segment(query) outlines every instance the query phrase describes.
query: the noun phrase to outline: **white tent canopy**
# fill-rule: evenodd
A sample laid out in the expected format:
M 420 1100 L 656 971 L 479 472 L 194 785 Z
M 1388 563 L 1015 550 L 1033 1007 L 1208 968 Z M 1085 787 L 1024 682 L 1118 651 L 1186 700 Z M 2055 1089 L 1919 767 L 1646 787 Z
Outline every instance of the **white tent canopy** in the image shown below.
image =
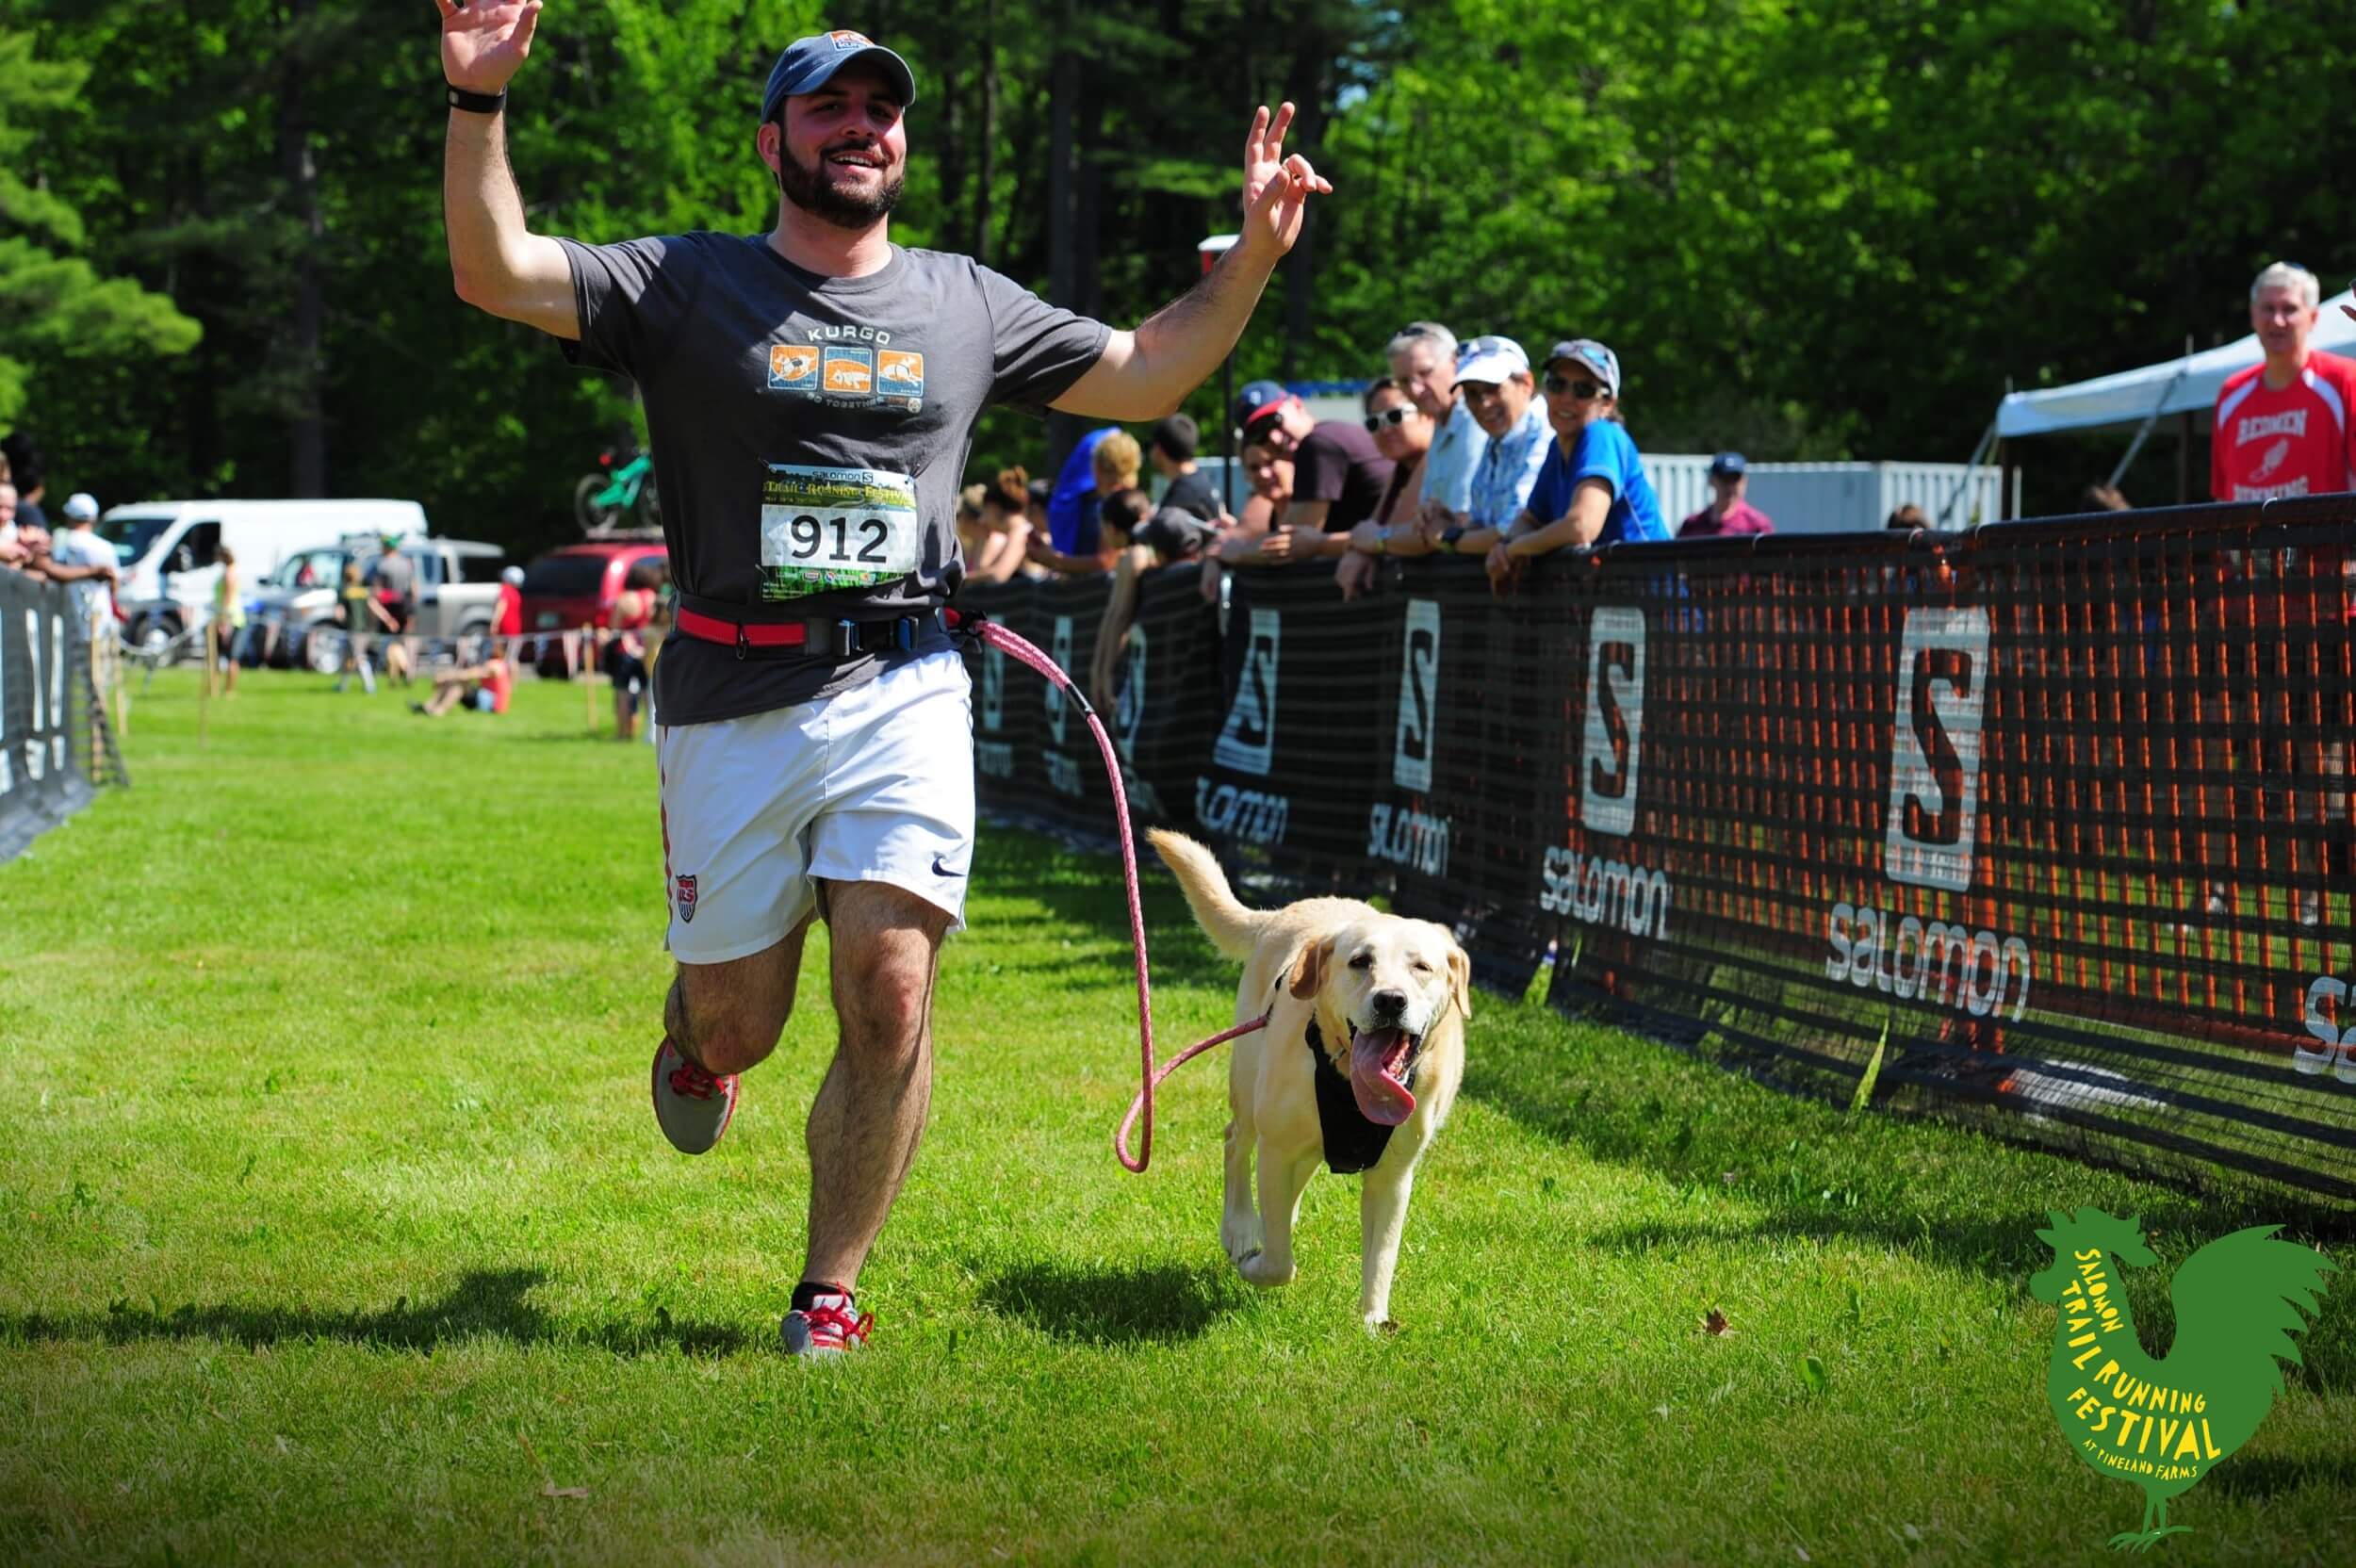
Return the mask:
M 2115 373 L 2070 385 L 2005 396 L 1998 410 L 1996 433 L 2000 437 L 2036 435 L 2092 427 L 2141 424 L 2154 414 L 2168 415 L 2213 409 L 2219 387 L 2233 373 L 2260 362 L 2265 355 L 2254 334 L 2226 345 L 2135 369 Z M 2314 349 L 2356 356 L 2356 324 L 2339 307 L 2352 301 L 2350 291 L 2326 298 L 2309 345 Z

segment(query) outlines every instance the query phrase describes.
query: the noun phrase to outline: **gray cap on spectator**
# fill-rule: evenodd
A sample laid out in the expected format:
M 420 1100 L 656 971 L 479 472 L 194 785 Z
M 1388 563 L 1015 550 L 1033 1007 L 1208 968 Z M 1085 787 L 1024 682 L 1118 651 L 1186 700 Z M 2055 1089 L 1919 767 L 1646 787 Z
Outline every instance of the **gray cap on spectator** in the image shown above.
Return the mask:
M 511 564 L 503 569 L 500 575 L 502 582 L 520 587 L 525 580 L 525 571 L 519 566 Z
M 1610 395 L 1616 400 L 1621 391 L 1621 373 L 1618 360 L 1613 351 L 1595 340 L 1582 338 L 1557 343 L 1549 351 L 1546 363 L 1550 366 L 1558 361 L 1567 359 L 1586 367 L 1597 376 Z
M 88 492 L 75 492 L 68 498 L 63 506 L 63 514 L 66 518 L 76 521 L 95 520 L 99 515 L 99 506 L 94 497 Z

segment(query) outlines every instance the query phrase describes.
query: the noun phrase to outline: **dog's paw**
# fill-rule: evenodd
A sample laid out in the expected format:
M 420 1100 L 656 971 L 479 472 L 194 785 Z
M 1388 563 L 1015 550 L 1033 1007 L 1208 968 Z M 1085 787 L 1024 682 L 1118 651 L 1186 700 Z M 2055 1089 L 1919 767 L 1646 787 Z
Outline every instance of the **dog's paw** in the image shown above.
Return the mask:
M 1400 1325 L 1394 1319 L 1384 1316 L 1380 1317 L 1370 1315 L 1362 1319 L 1366 1331 L 1379 1337 L 1395 1337 L 1401 1331 Z
M 1249 1221 L 1235 1221 L 1222 1225 L 1220 1235 L 1222 1250 L 1239 1266 L 1244 1257 L 1261 1250 L 1262 1239 L 1255 1217 Z
M 1295 1277 L 1296 1269 L 1289 1264 L 1279 1266 L 1268 1258 L 1261 1249 L 1253 1248 L 1237 1260 L 1236 1266 L 1242 1278 L 1251 1283 L 1263 1288 L 1274 1288 L 1288 1285 Z

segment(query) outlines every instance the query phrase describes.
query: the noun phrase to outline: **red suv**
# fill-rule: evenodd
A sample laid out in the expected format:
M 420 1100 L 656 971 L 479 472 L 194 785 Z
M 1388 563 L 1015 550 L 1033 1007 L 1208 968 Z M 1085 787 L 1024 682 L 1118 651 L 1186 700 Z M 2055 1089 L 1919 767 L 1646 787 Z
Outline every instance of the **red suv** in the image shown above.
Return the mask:
M 633 566 L 649 562 L 667 576 L 667 549 L 661 542 L 601 541 L 566 546 L 538 557 L 528 564 L 520 592 L 523 630 L 528 641 L 522 652 L 524 662 L 538 666 L 543 675 L 564 673 L 562 646 L 549 635 L 589 625 L 601 629 L 610 626 L 614 606 Z

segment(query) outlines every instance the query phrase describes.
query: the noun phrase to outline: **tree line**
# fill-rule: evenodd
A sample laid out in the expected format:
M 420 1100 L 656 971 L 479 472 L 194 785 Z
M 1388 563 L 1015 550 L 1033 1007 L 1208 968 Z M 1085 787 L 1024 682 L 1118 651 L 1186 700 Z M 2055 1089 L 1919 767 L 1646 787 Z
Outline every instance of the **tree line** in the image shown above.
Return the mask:
M 1369 376 L 1392 330 L 1418 317 L 1545 344 L 1593 335 L 1623 356 L 1629 424 L 1648 450 L 1744 449 L 1754 458 L 1962 458 L 2005 388 L 2069 382 L 2241 335 L 2249 278 L 2276 256 L 2302 261 L 2335 286 L 2356 261 L 2348 182 L 2331 179 L 2330 92 L 2356 50 L 2356 20 L 2319 0 L 1633 0 L 1599 9 L 1536 0 L 861 0 L 829 11 L 785 0 L 551 0 L 508 111 L 515 164 L 534 228 L 597 241 L 693 227 L 765 229 L 776 195 L 751 147 L 761 85 L 782 42 L 825 26 L 855 26 L 902 51 L 919 74 L 900 240 L 968 252 L 1055 299 L 1127 325 L 1192 283 L 1200 238 L 1232 227 L 1241 141 L 1252 105 L 1289 96 L 1302 106 L 1295 140 L 1336 184 L 1239 350 L 1236 379 Z M 634 427 L 627 386 L 570 369 L 548 340 L 468 310 L 450 292 L 439 212 L 443 110 L 433 7 L 415 0 L 0 0 L 0 426 L 33 433 L 57 480 L 115 500 L 203 494 L 415 496 L 447 531 L 529 547 L 570 533 L 571 481 Z M 2028 454 L 2034 498 L 2064 501 L 2115 454 L 2054 443 Z M 974 465 L 1044 464 L 1051 433 L 1024 416 L 994 414 L 977 437 Z M 1221 422 L 1214 384 L 1189 405 L 1208 430 Z

